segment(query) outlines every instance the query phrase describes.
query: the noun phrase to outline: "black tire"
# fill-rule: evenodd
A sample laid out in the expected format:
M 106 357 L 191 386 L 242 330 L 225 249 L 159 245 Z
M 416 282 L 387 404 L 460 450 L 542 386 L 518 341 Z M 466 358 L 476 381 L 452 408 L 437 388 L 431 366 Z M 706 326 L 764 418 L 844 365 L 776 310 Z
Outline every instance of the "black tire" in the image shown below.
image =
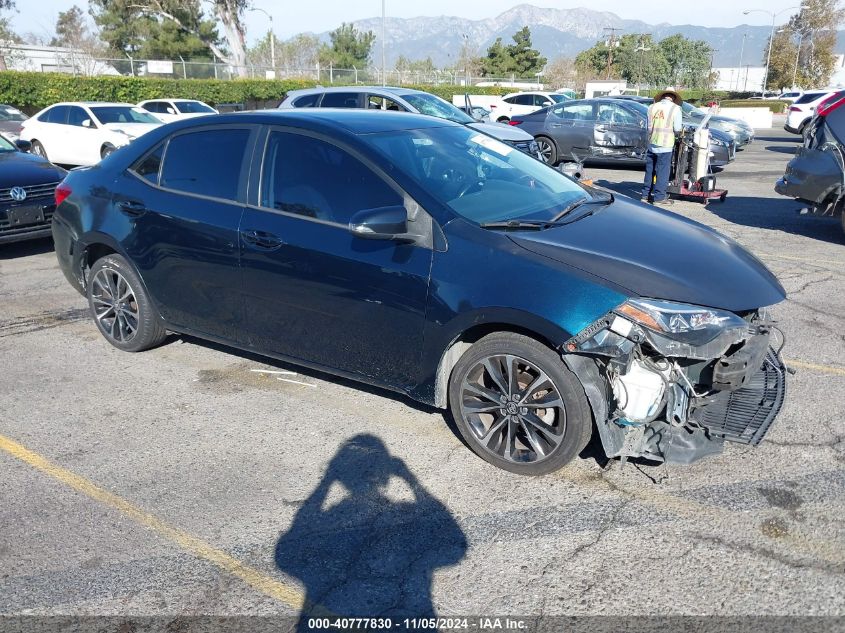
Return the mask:
M 113 145 L 106 143 L 101 149 L 100 155 L 102 160 L 106 158 L 113 153 L 117 149 Z
M 461 357 L 451 373 L 449 385 L 449 405 L 456 424 L 464 439 L 476 454 L 495 466 L 520 475 L 538 476 L 556 471 L 575 458 L 589 442 L 592 429 L 592 418 L 582 385 L 552 349 L 534 339 L 515 333 L 503 332 L 487 335 L 470 347 Z M 513 385 L 507 400 L 502 400 L 504 393 L 490 371 L 491 366 L 499 379 Z M 541 407 L 558 401 L 560 405 Z
M 551 166 L 555 166 L 558 162 L 558 154 L 555 142 L 549 137 L 540 135 L 535 138 L 538 145 L 543 162 Z
M 845 231 L 845 210 L 843 210 L 840 214 L 840 218 L 841 226 L 844 233 Z
M 500 117 L 495 121 L 498 123 L 508 123 L 510 119 L 508 117 L 504 116 Z
M 32 139 L 30 153 L 41 157 L 49 161 L 46 151 L 43 146 L 39 141 Z
M 90 271 L 86 292 L 92 317 L 102 335 L 113 345 L 119 349 L 129 352 L 143 351 L 160 345 L 166 337 L 166 331 L 160 318 L 144 288 L 140 278 L 132 266 L 121 255 L 111 254 L 101 258 L 95 262 Z

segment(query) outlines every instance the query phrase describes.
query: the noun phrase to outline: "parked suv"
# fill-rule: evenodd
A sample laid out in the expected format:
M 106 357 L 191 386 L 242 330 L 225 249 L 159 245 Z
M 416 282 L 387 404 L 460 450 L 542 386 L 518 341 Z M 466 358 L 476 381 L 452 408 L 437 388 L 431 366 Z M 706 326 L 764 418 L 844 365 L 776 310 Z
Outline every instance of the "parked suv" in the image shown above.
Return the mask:
M 788 109 L 787 118 L 784 127 L 786 131 L 796 134 L 803 134 L 805 127 L 813 117 L 817 105 L 829 96 L 835 93 L 835 91 L 814 91 L 806 92 L 793 103 Z
M 754 445 L 761 441 L 781 407 L 785 392 L 784 366 L 770 340 L 774 327 L 763 308 L 784 300 L 784 289 L 762 263 L 733 240 L 679 215 L 583 186 L 556 170 L 471 127 L 432 117 L 374 111 L 307 109 L 242 113 L 177 122 L 155 130 L 91 169 L 71 171 L 57 190 L 53 231 L 58 262 L 68 281 L 88 298 L 92 319 L 109 344 L 132 353 L 160 345 L 169 331 L 187 333 L 386 388 L 450 411 L 467 444 L 488 462 L 517 473 L 536 475 L 557 469 L 580 454 L 595 426 L 607 454 L 687 463 L 720 450 L 725 440 Z M 311 419 L 315 430 L 328 421 Z
M 571 98 L 563 94 L 547 92 L 520 92 L 507 94 L 500 100 L 490 105 L 492 120 L 499 122 L 508 122 L 512 116 L 527 114 L 543 108 L 567 101 Z
M 514 130 L 500 124 L 478 122 L 458 107 L 438 97 L 427 92 L 403 88 L 386 87 L 358 86 L 354 87 L 320 88 L 291 91 L 278 107 L 282 109 L 310 107 L 333 108 L 359 108 L 418 113 L 448 120 L 471 127 L 511 145 L 524 152 L 539 158 L 538 147 L 532 136 L 520 130 Z

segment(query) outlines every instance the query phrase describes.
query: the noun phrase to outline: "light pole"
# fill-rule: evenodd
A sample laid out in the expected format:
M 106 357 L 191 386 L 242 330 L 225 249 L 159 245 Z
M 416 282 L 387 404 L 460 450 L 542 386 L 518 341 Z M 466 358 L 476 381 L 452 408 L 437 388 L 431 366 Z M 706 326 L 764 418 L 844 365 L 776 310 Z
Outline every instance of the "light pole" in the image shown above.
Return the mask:
M 638 97 L 639 95 L 642 76 L 642 69 L 643 65 L 644 53 L 650 51 L 652 48 L 639 45 L 635 50 L 635 52 L 640 52 L 640 61 L 638 69 L 636 93 Z
M 777 12 L 770 11 L 762 9 L 747 9 L 743 11 L 743 16 L 753 12 L 761 12 L 772 16 L 772 25 L 768 49 L 766 67 L 762 88 L 762 94 L 765 98 L 767 87 L 772 47 L 775 30 L 775 23 L 777 16 L 787 11 L 803 8 L 800 6 L 792 6 Z
M 739 63 L 739 73 L 737 79 L 737 89 L 738 91 L 740 79 L 742 74 L 742 66 L 744 51 L 745 42 L 748 35 L 747 30 L 743 35 Z
M 276 65 L 275 58 L 275 37 L 273 27 L 273 18 L 271 14 L 265 10 L 258 7 L 254 7 L 248 10 L 253 11 L 258 11 L 263 13 L 268 17 L 270 24 L 269 32 L 270 36 L 271 65 L 275 75 L 275 69 Z
M 382 86 L 386 86 L 386 68 L 385 37 L 386 30 L 385 26 L 386 20 L 386 11 L 385 0 L 382 0 L 382 10 L 381 33 L 381 46 L 382 68 Z

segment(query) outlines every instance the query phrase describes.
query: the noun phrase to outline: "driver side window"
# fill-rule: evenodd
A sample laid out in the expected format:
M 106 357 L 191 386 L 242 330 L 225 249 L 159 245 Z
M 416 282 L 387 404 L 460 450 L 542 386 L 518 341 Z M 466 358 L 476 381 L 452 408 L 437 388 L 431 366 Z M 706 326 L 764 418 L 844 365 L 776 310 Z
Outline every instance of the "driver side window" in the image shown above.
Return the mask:
M 360 210 L 403 205 L 403 197 L 363 163 L 340 148 L 320 139 L 286 132 L 271 132 L 267 142 L 261 179 L 261 206 L 334 223 L 348 224 L 352 216 Z

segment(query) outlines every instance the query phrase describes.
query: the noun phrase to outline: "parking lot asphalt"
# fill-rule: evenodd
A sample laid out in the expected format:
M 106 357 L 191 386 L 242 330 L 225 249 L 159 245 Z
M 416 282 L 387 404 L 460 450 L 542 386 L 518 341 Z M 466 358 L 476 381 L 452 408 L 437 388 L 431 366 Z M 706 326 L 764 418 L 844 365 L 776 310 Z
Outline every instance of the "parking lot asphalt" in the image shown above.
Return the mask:
M 845 615 L 845 237 L 837 220 L 797 216 L 798 204 L 775 194 L 773 186 L 799 139 L 776 129 L 763 131 L 717 178 L 730 191 L 725 203 L 676 202 L 673 211 L 713 227 L 748 247 L 776 273 L 788 291 L 788 300 L 773 310 L 787 338 L 784 354 L 792 369 L 786 405 L 764 442 L 755 449 L 731 444 L 722 454 L 688 466 L 606 463 L 595 444 L 567 468 L 544 478 L 521 478 L 488 466 L 462 445 L 442 412 L 419 406 L 389 393 L 186 337 L 173 336 L 159 349 L 132 355 L 108 346 L 88 316 L 86 303 L 60 275 L 50 240 L 0 247 L 0 351 L 3 391 L 0 413 L 0 614 L 298 614 L 304 602 L 347 606 L 347 613 L 492 614 L 723 614 Z M 637 196 L 642 170 L 586 168 L 598 184 Z

